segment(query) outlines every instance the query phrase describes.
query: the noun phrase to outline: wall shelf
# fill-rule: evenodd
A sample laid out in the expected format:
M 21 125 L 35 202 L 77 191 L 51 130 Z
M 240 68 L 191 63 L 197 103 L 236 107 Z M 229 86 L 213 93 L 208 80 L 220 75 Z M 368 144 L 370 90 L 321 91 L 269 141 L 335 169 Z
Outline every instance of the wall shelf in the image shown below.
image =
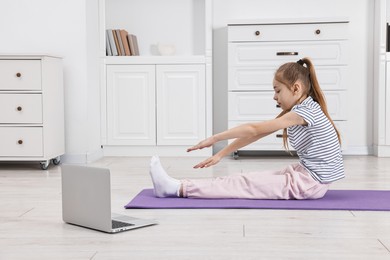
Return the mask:
M 105 64 L 162 64 L 205 64 L 206 60 L 205 56 L 198 55 L 200 56 L 109 56 L 105 57 Z

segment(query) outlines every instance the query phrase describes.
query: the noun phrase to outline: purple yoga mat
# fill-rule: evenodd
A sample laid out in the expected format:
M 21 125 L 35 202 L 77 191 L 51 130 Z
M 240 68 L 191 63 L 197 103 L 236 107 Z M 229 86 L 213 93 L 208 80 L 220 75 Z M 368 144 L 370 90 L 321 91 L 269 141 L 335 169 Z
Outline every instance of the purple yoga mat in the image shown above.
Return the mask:
M 154 196 L 152 189 L 146 189 L 142 191 L 124 207 L 128 209 L 132 208 L 145 209 L 229 209 L 286 209 L 309 210 L 355 210 L 378 211 L 390 211 L 390 191 L 358 190 L 329 190 L 325 196 L 321 199 L 313 200 L 260 200 L 238 199 L 199 199 L 177 198 L 158 198 Z

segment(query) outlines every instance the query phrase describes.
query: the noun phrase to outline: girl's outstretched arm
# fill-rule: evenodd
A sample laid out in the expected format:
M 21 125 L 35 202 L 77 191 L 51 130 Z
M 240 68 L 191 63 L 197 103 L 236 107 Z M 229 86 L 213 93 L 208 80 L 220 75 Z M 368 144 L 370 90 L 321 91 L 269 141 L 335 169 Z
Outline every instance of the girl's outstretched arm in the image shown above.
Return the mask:
M 238 138 L 233 142 L 217 153 L 211 157 L 194 166 L 194 168 L 206 168 L 216 164 L 224 157 L 229 154 L 253 142 L 254 142 L 263 137 L 264 136 L 254 136 L 256 137 L 246 138 Z
M 252 142 L 248 142 L 249 139 L 250 141 L 253 137 L 256 140 L 269 134 L 273 132 L 267 133 L 262 133 L 258 135 L 252 135 L 254 129 L 252 129 L 253 125 L 262 124 L 265 122 L 261 122 L 259 123 L 252 123 L 244 124 L 228 130 L 212 136 L 203 140 L 194 146 L 187 149 L 187 152 L 189 152 L 213 146 L 216 143 L 223 140 L 233 139 L 237 138 L 237 140 L 241 140 L 240 143 L 247 139 L 247 143 L 239 147 L 240 148 Z
M 187 150 L 188 152 L 209 147 L 219 141 L 237 138 L 234 142 L 229 145 L 213 156 L 198 164 L 193 168 L 202 168 L 212 166 L 219 162 L 221 158 L 234 151 L 265 136 L 266 136 L 278 130 L 286 128 L 295 125 L 302 125 L 306 124 L 302 117 L 294 112 L 288 112 L 282 116 L 268 121 L 244 124 L 220 133 L 212 136 L 204 140 Z
M 217 142 L 224 140 L 232 139 L 241 138 L 263 137 L 272 133 L 278 130 L 286 128 L 295 125 L 301 125 L 306 124 L 302 117 L 294 112 L 288 112 L 280 117 L 271 120 L 260 122 L 243 124 L 220 133 L 214 135 L 200 142 L 196 145 L 192 147 L 187 149 L 188 152 L 195 150 L 201 149 L 212 146 Z

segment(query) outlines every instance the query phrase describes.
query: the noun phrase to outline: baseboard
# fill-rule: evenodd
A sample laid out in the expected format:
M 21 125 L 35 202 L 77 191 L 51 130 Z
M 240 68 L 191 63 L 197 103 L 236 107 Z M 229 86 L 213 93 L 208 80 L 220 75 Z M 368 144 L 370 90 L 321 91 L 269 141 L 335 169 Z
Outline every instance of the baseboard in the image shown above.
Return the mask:
M 390 146 L 382 145 L 375 145 L 373 151 L 374 149 L 374 153 L 373 154 L 379 157 L 390 157 Z
M 61 162 L 65 163 L 74 164 L 85 164 L 93 162 L 99 159 L 104 157 L 103 149 L 98 149 L 98 150 L 81 154 L 75 154 L 65 153 L 65 154 L 61 156 Z
M 350 146 L 350 144 L 347 148 L 342 151 L 343 155 L 373 155 L 373 147 L 371 146 Z

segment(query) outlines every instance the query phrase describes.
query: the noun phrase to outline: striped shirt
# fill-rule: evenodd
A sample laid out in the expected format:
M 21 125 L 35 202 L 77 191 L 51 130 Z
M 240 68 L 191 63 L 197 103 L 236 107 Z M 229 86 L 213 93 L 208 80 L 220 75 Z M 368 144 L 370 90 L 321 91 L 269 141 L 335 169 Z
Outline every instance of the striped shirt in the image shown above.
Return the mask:
M 343 160 L 340 146 L 335 129 L 323 112 L 319 104 L 312 99 L 312 97 L 308 97 L 301 103 L 295 106 L 290 110 L 301 116 L 308 125 L 297 125 L 287 128 L 289 141 L 291 145 L 296 151 L 299 157 L 301 164 L 307 169 L 314 179 L 322 183 L 329 183 L 345 177 L 344 172 Z

